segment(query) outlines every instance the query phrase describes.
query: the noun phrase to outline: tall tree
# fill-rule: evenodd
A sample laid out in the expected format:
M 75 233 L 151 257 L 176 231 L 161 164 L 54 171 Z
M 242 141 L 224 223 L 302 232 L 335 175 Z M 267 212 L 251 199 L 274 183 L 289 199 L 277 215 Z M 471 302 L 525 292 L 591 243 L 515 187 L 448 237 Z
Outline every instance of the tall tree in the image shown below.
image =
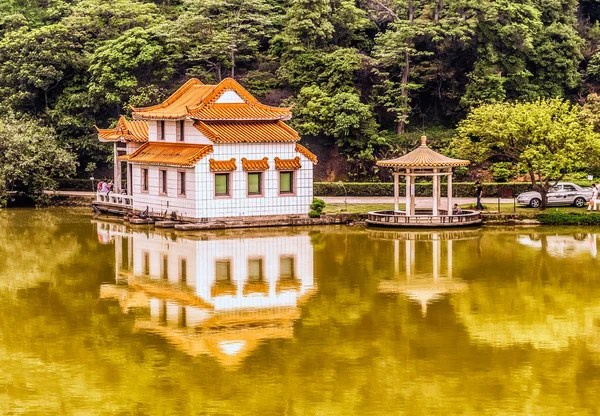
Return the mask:
M 464 120 L 459 123 L 458 134 L 452 145 L 458 155 L 478 163 L 488 160 L 496 155 L 517 164 L 517 168 L 527 173 L 534 189 L 542 195 L 542 210 L 546 207 L 546 196 L 549 188 L 562 179 L 565 174 L 589 167 L 590 162 L 600 155 L 600 136 L 594 132 L 594 126 L 583 120 L 580 107 L 560 99 L 539 99 L 532 102 L 486 104 L 472 110 Z

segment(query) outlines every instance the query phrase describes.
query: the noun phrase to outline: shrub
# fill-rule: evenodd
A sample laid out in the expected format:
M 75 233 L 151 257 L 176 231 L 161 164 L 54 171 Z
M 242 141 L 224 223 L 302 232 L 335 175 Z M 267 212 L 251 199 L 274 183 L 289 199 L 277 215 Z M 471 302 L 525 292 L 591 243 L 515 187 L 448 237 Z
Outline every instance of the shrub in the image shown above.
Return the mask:
M 312 218 L 318 218 L 320 217 L 322 212 L 326 205 L 326 204 L 322 199 L 314 198 L 312 203 L 310 207 L 311 209 L 309 213 L 309 217 Z
M 493 177 L 495 181 L 501 183 L 505 182 L 513 176 L 513 169 L 512 171 L 513 165 L 508 162 L 499 162 L 493 164 L 490 169 Z
M 596 214 L 577 213 L 573 213 L 557 211 L 547 212 L 537 214 L 535 218 L 543 224 L 548 225 L 600 225 L 600 215 Z
M 343 188 L 339 182 L 314 182 L 314 195 L 319 196 L 344 196 L 344 186 L 348 196 L 394 196 L 393 183 L 383 183 L 379 182 L 371 183 L 345 182 Z M 506 183 L 483 183 L 484 197 L 496 197 L 500 194 L 505 195 L 512 193 L 515 197 L 520 193 L 528 191 L 532 188 L 531 184 L 526 182 L 508 182 Z M 475 198 L 475 182 L 453 182 L 453 196 L 458 197 Z M 415 192 L 417 196 L 425 197 L 432 196 L 432 186 L 431 182 L 420 182 L 415 185 Z M 399 186 L 400 191 L 400 195 L 405 195 L 405 185 L 402 181 Z M 446 196 L 447 191 L 446 184 L 442 182 L 442 196 Z M 578 181 L 574 183 L 584 186 L 590 186 L 590 182 L 584 181 L 580 182 Z

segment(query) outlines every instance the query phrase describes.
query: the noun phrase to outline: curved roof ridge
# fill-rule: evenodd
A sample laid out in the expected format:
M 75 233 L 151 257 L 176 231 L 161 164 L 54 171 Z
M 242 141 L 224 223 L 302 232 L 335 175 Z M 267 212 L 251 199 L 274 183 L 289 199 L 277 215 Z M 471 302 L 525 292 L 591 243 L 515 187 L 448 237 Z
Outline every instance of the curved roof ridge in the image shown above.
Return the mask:
M 156 110 L 164 108 L 170 105 L 183 95 L 184 93 L 192 87 L 198 85 L 204 85 L 201 81 L 196 78 L 191 78 L 186 82 L 165 100 L 161 103 L 153 106 L 145 107 L 131 107 L 133 112 L 143 112 Z

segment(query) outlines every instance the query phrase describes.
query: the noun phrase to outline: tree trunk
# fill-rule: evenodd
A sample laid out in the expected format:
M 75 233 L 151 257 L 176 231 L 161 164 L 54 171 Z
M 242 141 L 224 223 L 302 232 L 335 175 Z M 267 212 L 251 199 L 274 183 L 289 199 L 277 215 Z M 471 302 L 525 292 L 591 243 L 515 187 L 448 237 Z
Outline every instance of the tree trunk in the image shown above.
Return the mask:
M 437 24 L 439 22 L 440 14 L 444 6 L 443 1 L 444 0 L 438 0 L 438 3 L 435 9 L 434 14 L 434 22 Z
M 235 78 L 235 48 L 233 48 L 231 52 L 231 78 Z
M 404 58 L 404 69 L 402 75 L 401 88 L 402 106 L 402 110 L 397 127 L 397 134 L 400 135 L 404 133 L 409 114 L 408 101 L 408 84 L 410 72 L 410 63 L 409 46 L 413 39 L 407 39 L 406 42 L 407 49 Z M 412 1 L 408 1 L 408 19 L 409 25 L 412 25 L 414 18 L 414 7 Z

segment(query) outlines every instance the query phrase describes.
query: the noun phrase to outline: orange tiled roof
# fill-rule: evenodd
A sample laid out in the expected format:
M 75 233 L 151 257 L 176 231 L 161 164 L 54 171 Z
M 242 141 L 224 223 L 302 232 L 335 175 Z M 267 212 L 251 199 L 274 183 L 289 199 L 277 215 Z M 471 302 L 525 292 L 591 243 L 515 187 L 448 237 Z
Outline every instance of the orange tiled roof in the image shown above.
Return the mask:
M 200 120 L 286 120 L 291 118 L 291 107 L 287 108 L 273 107 L 262 104 L 238 83 L 233 79 L 227 78 L 222 81 L 194 107 L 189 107 L 189 114 L 192 118 Z M 244 101 L 244 103 L 216 103 L 219 97 L 228 90 L 233 91 L 239 95 Z
M 244 170 L 247 171 L 261 171 L 268 170 L 269 168 L 268 159 L 269 158 L 265 157 L 263 159 L 259 160 L 247 160 L 246 158 L 242 158 L 242 165 Z
M 468 165 L 470 162 L 466 160 L 455 159 L 445 156 L 434 151 L 429 148 L 426 143 L 426 136 L 421 136 L 421 146 L 405 155 L 395 159 L 387 160 L 381 160 L 376 162 L 377 166 L 382 166 L 396 168 L 433 168 L 461 166 Z
M 310 160 L 315 164 L 319 163 L 318 162 L 317 156 L 311 152 L 305 147 L 297 143 L 295 149 L 298 152 L 302 154 Z
M 224 172 L 233 171 L 237 169 L 236 160 L 237 159 L 233 158 L 229 160 L 215 160 L 211 158 L 209 161 L 210 167 L 211 170 L 217 172 Z
M 188 107 L 195 107 L 202 103 L 204 98 L 215 89 L 216 85 L 205 85 L 197 79 L 193 78 L 188 81 L 166 100 L 163 103 L 153 106 L 141 108 L 132 108 L 134 119 L 183 119 L 188 116 Z
M 99 129 L 96 125 L 95 127 L 98 132 L 99 140 L 103 142 L 112 142 L 121 140 L 125 141 L 140 142 L 148 142 L 148 124 L 144 121 L 136 121 L 128 120 L 121 116 L 118 121 L 114 129 Z
M 301 168 L 300 157 L 297 157 L 293 159 L 281 159 L 277 157 L 274 158 L 275 162 L 276 169 L 281 170 L 292 170 L 299 169 Z
M 183 119 L 189 116 L 199 120 L 278 120 L 291 118 L 291 108 L 272 107 L 262 104 L 233 79 L 227 78 L 216 85 L 206 85 L 194 78 L 188 81 L 164 102 L 155 106 L 140 108 L 133 108 L 133 118 L 138 119 Z M 242 103 L 217 103 L 218 98 L 228 90 L 234 91 L 245 101 Z
M 299 140 L 297 132 L 279 120 L 263 122 L 259 121 L 231 122 L 209 122 L 197 121 L 193 124 L 197 129 L 215 143 L 238 143 L 283 142 L 293 142 Z
M 120 161 L 128 161 L 130 155 L 121 155 L 116 158 Z
M 152 165 L 164 165 L 186 167 L 192 167 L 201 159 L 213 151 L 212 145 L 203 145 L 180 143 L 148 142 L 142 146 L 133 153 L 129 155 L 128 161 L 132 163 L 136 163 Z

